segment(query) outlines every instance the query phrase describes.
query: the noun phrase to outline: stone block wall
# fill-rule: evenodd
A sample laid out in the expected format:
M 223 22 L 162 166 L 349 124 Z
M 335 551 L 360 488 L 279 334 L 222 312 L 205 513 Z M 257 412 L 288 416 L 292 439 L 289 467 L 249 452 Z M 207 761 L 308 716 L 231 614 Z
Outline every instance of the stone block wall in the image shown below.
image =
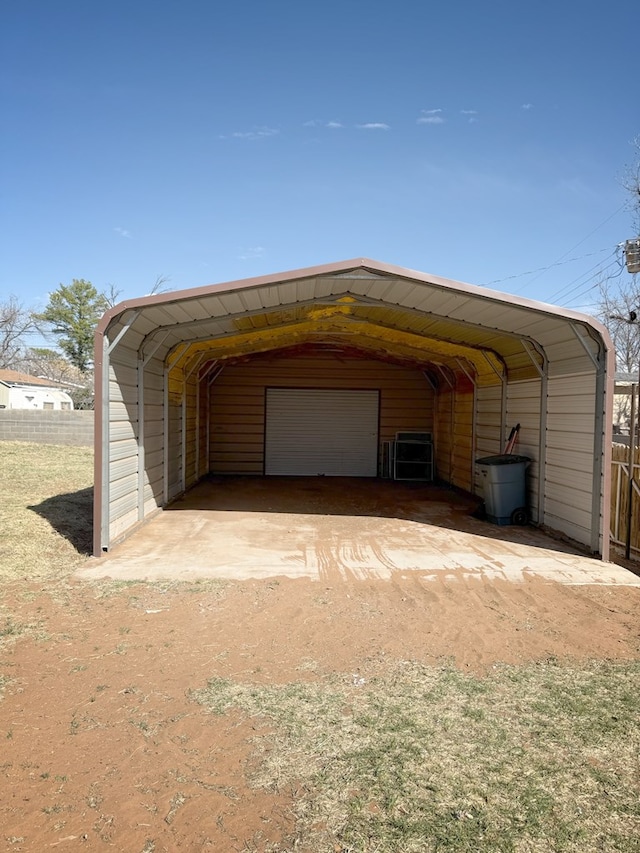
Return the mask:
M 9 409 L 0 409 L 0 441 L 20 441 L 49 444 L 80 446 L 92 446 L 94 441 L 94 411 L 57 411 Z

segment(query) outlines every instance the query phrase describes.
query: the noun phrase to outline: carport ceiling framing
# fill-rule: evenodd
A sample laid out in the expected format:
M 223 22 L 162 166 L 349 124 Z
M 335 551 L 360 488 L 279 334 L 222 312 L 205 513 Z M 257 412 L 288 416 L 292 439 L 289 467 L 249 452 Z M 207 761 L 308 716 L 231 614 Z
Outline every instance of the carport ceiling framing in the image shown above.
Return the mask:
M 462 356 L 472 364 L 480 377 L 504 376 L 510 364 L 521 371 L 533 368 L 536 374 L 544 367 L 545 357 L 538 342 L 526 335 L 483 327 L 473 322 L 439 317 L 432 312 L 386 304 L 368 298 L 339 293 L 329 298 L 320 297 L 290 306 L 279 306 L 270 310 L 262 309 L 163 325 L 153 330 L 144 338 L 140 348 L 143 353 L 162 336 L 167 353 L 174 352 L 176 347 L 187 341 L 199 351 L 204 344 L 210 344 L 212 355 L 223 358 L 249 352 L 260 352 L 327 335 L 369 341 L 368 349 L 374 354 L 377 348 L 382 356 L 396 353 L 421 364 L 444 358 L 455 369 L 457 357 Z M 379 342 L 377 347 L 370 344 L 375 341 Z
M 395 328 L 391 328 L 361 320 L 338 320 L 296 322 L 232 335 L 228 334 L 212 337 L 208 336 L 192 341 L 188 348 L 173 363 L 177 369 L 183 368 L 198 352 L 205 352 L 209 358 L 223 359 L 283 349 L 293 346 L 318 342 L 328 342 L 365 351 L 373 358 L 397 360 L 423 367 L 433 363 L 447 364 L 454 371 L 458 371 L 458 359 L 462 358 L 468 363 L 479 378 L 488 382 L 506 374 L 506 366 L 503 359 L 496 352 L 426 337 Z

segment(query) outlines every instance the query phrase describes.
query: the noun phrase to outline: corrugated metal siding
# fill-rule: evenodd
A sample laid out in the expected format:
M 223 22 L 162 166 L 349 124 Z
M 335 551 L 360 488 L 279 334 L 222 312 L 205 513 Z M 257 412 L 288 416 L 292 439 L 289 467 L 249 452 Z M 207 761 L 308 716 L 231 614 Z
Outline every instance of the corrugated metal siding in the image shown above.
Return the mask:
M 185 474 L 185 483 L 187 489 L 196 483 L 198 479 L 196 468 L 196 445 L 198 432 L 196 428 L 196 413 L 197 407 L 196 400 L 198 388 L 196 375 L 191 375 L 188 380 L 186 386 L 186 433 L 185 438 L 186 444 L 185 463 L 186 467 Z
M 397 431 L 433 431 L 434 404 L 432 388 L 420 371 L 370 359 L 348 357 L 341 353 L 322 352 L 317 354 L 299 354 L 258 356 L 244 363 L 227 366 L 211 388 L 211 428 L 210 469 L 215 473 L 263 473 L 264 457 L 264 407 L 265 387 L 327 388 L 344 389 L 358 388 L 380 391 L 380 441 L 393 440 Z
M 453 431 L 454 413 L 453 409 L 455 401 L 453 390 L 445 386 L 440 388 L 435 399 L 435 418 L 434 441 L 435 473 L 437 478 L 447 482 L 451 482 L 453 467 L 452 453 L 453 449 Z
M 376 477 L 378 472 L 378 392 L 368 390 L 291 389 L 267 388 L 266 393 L 265 475 L 278 475 Z
M 474 460 L 473 483 L 473 493 L 482 495 L 482 482 L 479 474 L 479 470 L 475 464 L 476 459 L 501 453 L 504 445 L 503 438 L 502 418 L 503 404 L 503 386 L 499 385 L 478 387 L 476 393 L 476 425 L 475 447 L 473 454 Z
M 512 453 L 525 456 L 532 460 L 526 472 L 527 492 L 527 502 L 531 518 L 538 519 L 538 496 L 540 441 L 540 417 L 541 407 L 546 402 L 541 400 L 542 380 L 532 380 L 524 382 L 509 383 L 506 388 L 506 429 L 507 435 L 503 436 L 503 450 L 511 428 L 520 423 L 520 429 L 517 442 Z
M 591 373 L 562 378 L 550 379 L 548 383 L 548 408 L 546 442 L 547 446 L 546 493 L 544 523 L 586 544 L 590 543 L 594 432 L 594 419 L 596 399 L 596 386 L 595 375 Z
M 197 425 L 196 423 L 197 435 L 197 463 L 196 470 L 197 478 L 199 479 L 208 473 L 207 432 L 207 386 L 206 382 L 201 382 L 198 388 Z
M 123 519 L 137 507 L 138 426 L 137 383 L 136 354 L 129 348 L 123 347 L 111 361 L 109 367 L 108 395 L 109 399 L 109 452 L 107 469 L 109 533 L 110 537 L 117 536 L 123 525 L 129 526 L 129 522 Z
M 436 400 L 435 453 L 436 475 L 439 479 L 466 490 L 472 490 L 473 399 L 474 400 L 473 390 L 440 386 Z
M 450 481 L 452 485 L 471 491 L 473 475 L 473 453 L 472 444 L 474 395 L 472 390 L 458 390 L 455 395 L 452 459 L 453 468 Z
M 154 360 L 144 370 L 144 426 L 145 460 L 144 485 L 145 515 L 148 513 L 147 506 L 149 499 L 153 499 L 155 507 L 161 506 L 163 502 L 164 461 L 163 455 L 164 437 L 163 389 L 163 372 L 161 363 Z
M 479 458 L 500 453 L 502 448 L 502 384 L 492 386 L 478 387 L 476 394 L 476 438 L 475 457 Z
M 168 409 L 168 496 L 169 500 L 179 494 L 182 489 L 182 390 L 181 383 L 176 380 L 175 383 L 170 381 Z

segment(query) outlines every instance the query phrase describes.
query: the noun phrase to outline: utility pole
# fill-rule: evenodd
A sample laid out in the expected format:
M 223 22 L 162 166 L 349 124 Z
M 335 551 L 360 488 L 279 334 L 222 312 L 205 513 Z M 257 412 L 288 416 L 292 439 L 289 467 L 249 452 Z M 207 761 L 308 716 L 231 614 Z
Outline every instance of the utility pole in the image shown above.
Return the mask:
M 630 239 L 625 242 L 624 248 L 625 260 L 627 271 L 631 274 L 637 274 L 640 270 L 640 236 L 639 238 Z

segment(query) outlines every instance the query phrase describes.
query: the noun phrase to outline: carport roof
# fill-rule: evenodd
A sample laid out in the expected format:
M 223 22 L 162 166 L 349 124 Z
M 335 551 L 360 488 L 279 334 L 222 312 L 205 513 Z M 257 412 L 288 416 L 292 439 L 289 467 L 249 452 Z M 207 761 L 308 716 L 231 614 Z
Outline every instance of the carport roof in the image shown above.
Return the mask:
M 504 377 L 513 380 L 538 377 L 542 372 L 579 373 L 603 364 L 611 343 L 605 327 L 592 318 L 578 312 L 367 259 L 358 259 L 181 291 L 170 292 L 126 301 L 109 310 L 98 325 L 96 364 L 102 363 L 102 337 L 111 351 L 121 343 L 144 359 L 157 358 L 173 366 L 183 366 L 193 360 L 223 360 L 255 353 L 320 342 L 358 349 L 378 358 L 400 360 L 426 367 L 432 365 L 472 375 L 479 384 L 490 384 Z

